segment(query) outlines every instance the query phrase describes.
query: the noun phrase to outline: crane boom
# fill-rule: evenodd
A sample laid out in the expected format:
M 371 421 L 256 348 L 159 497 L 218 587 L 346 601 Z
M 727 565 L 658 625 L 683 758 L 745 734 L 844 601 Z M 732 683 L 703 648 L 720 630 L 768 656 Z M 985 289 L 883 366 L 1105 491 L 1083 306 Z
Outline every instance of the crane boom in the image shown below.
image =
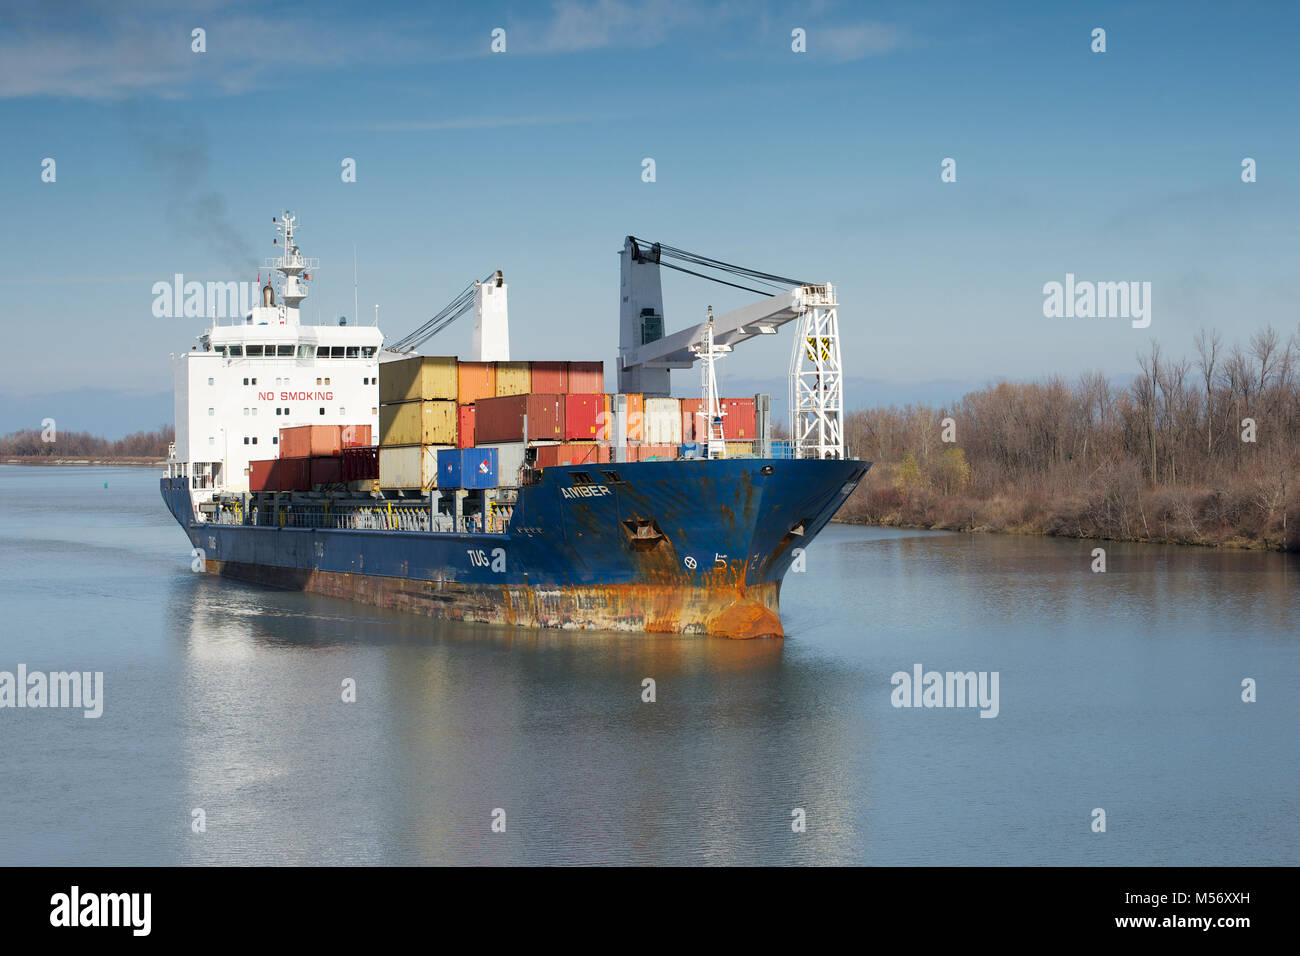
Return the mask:
M 621 254 L 620 341 L 618 367 L 619 391 L 667 396 L 671 389 L 671 370 L 691 368 L 709 341 L 725 351 L 755 336 L 772 334 L 792 320 L 800 323 L 790 365 L 791 428 L 795 457 L 844 458 L 842 381 L 835 290 L 831 284 L 806 282 L 749 269 L 672 247 L 627 236 Z M 670 268 L 765 296 L 760 300 L 700 324 L 665 335 L 660 267 Z M 706 273 L 717 272 L 751 284 L 744 286 Z M 667 257 L 708 271 L 697 271 L 663 260 Z

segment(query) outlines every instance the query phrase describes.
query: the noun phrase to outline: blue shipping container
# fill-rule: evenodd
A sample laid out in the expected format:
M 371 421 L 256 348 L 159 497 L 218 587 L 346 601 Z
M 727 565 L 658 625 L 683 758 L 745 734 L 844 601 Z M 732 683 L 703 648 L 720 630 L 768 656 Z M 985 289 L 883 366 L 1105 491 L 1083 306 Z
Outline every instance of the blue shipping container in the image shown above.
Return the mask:
M 490 489 L 497 487 L 498 465 L 498 449 L 489 447 L 481 448 L 472 447 L 461 449 L 439 449 L 437 455 L 439 488 Z

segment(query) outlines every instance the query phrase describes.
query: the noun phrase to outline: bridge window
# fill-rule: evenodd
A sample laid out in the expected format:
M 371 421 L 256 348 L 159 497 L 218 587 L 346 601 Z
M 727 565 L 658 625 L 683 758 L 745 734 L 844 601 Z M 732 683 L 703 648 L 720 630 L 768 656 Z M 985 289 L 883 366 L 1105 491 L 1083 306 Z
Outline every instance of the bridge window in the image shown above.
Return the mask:
M 374 356 L 376 352 L 376 347 L 370 346 L 366 346 L 362 347 L 362 357 L 370 358 Z
M 313 347 L 310 345 L 298 345 L 298 358 L 308 358 L 312 357 L 313 351 Z
M 345 348 L 341 346 L 333 346 L 331 349 L 331 358 L 343 358 L 345 355 Z
M 228 355 L 231 357 L 242 357 L 243 353 L 243 349 L 241 345 L 232 345 L 228 347 Z
M 251 357 L 262 357 L 264 353 L 264 349 L 262 345 L 250 345 L 246 347 L 246 356 Z
M 294 357 L 295 349 L 293 345 L 280 345 L 276 347 L 276 353 L 278 357 Z
M 316 358 L 328 358 L 330 355 L 330 351 L 328 346 L 318 346 L 316 352 Z
M 346 348 L 346 358 L 358 358 L 360 353 L 359 347 L 354 346 Z

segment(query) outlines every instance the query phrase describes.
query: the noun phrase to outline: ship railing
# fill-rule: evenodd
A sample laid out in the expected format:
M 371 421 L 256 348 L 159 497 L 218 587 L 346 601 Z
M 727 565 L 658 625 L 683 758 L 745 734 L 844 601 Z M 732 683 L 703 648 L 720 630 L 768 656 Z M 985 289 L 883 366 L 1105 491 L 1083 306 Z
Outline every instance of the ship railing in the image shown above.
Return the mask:
M 292 504 L 251 509 L 245 522 L 237 511 L 222 511 L 219 517 L 220 523 L 299 528 L 318 528 L 340 530 L 370 530 L 453 533 L 483 533 L 483 523 L 480 515 L 457 516 L 442 514 L 430 514 L 428 505 L 403 505 L 390 502 L 381 502 L 371 506 L 341 510 L 325 505 Z M 492 520 L 488 531 L 494 533 L 505 533 L 506 521 Z

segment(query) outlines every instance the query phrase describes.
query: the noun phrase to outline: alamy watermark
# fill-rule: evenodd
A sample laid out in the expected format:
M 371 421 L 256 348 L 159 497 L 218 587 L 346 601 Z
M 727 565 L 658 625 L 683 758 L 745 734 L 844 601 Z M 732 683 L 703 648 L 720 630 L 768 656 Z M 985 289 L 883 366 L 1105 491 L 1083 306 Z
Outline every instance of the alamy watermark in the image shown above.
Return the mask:
M 1074 273 L 1067 273 L 1064 282 L 1049 281 L 1043 285 L 1043 316 L 1049 318 L 1129 318 L 1133 328 L 1146 328 L 1151 324 L 1152 283 L 1148 281 L 1093 282 L 1088 280 L 1076 281 Z
M 151 290 L 153 295 L 152 314 L 159 318 L 233 318 L 245 316 L 261 298 L 257 282 L 240 281 L 210 282 L 186 281 L 182 273 L 176 273 L 171 283 L 160 281 L 154 283 Z
M 904 671 L 895 672 L 890 679 L 894 689 L 891 693 L 891 705 L 896 708 L 924 707 L 929 708 L 980 708 L 980 718 L 996 718 L 1000 712 L 999 693 L 999 672 L 974 671 L 952 672 L 924 671 L 921 663 L 915 663 L 911 673 Z
M 26 665 L 19 663 L 16 673 L 0 670 L 0 708 L 56 708 L 83 709 L 85 718 L 92 719 L 101 717 L 103 710 L 103 672 L 28 672 Z

